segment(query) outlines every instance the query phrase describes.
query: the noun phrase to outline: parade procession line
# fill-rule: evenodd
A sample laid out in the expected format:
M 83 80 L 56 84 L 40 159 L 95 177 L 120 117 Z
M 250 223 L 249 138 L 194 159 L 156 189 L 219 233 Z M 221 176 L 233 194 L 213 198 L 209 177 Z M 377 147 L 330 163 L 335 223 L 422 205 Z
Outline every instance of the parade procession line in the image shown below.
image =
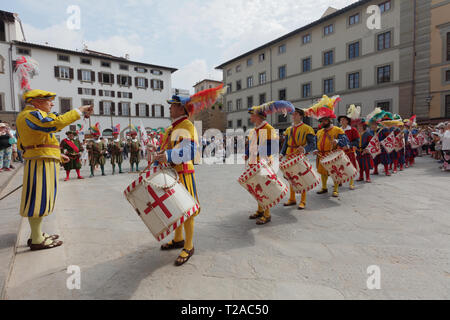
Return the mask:
M 198 193 L 202 211 L 195 221 L 195 255 L 183 266 L 178 268 L 172 265 L 180 251 L 162 252 L 160 246 L 123 196 L 123 189 L 137 178 L 136 174 L 111 175 L 111 168 L 106 165 L 106 177 L 99 176 L 98 170 L 95 178 L 62 182 L 54 214 L 47 218 L 44 226 L 45 232 L 59 233 L 64 242 L 63 247 L 30 253 L 24 245 L 28 236 L 28 223 L 24 219 L 19 237 L 16 260 L 8 284 L 5 299 L 44 299 L 64 299 L 321 299 L 450 299 L 450 222 L 448 189 L 449 175 L 439 170 L 434 160 L 419 156 L 415 166 L 392 176 L 373 176 L 373 184 L 356 183 L 356 190 L 350 191 L 347 183 L 342 187 L 339 198 L 316 194 L 317 189 L 308 193 L 307 209 L 303 211 L 278 205 L 272 209 L 272 222 L 261 227 L 247 217 L 256 210 L 256 201 L 238 184 L 237 179 L 244 169 L 243 165 L 196 165 Z M 67 285 L 67 266 L 78 266 L 81 271 L 81 290 L 68 290 Z M 368 290 L 368 266 L 378 266 L 381 271 L 381 290 Z M 13 195 L 11 206 L 18 208 L 21 193 Z M 82 169 L 83 176 L 88 176 L 88 169 Z

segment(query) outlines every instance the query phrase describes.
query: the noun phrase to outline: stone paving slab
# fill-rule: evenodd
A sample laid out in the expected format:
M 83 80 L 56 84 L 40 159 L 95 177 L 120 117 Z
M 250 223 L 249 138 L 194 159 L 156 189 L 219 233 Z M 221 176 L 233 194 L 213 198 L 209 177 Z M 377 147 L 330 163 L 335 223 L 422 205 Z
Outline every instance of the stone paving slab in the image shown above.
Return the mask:
M 62 183 L 55 214 L 46 223 L 47 229 L 59 231 L 64 241 L 63 247 L 40 253 L 24 251 L 18 254 L 7 292 L 8 299 L 41 299 L 40 290 L 45 290 L 47 299 L 450 299 L 450 219 L 449 174 L 440 171 L 436 162 L 428 158 L 418 158 L 416 166 L 391 177 L 379 176 L 373 178 L 373 184 L 357 183 L 357 189 L 351 192 L 345 184 L 338 199 L 309 192 L 307 210 L 301 211 L 279 205 L 272 210 L 272 223 L 259 227 L 247 217 L 256 210 L 256 203 L 236 181 L 245 168 L 241 165 L 196 166 L 197 184 L 202 211 L 195 221 L 195 255 L 181 269 L 172 265 L 179 251 L 161 252 L 156 241 L 122 195 L 123 189 L 138 176 L 129 174 L 110 176 Z M 74 264 L 81 268 L 81 290 L 68 290 L 66 267 Z M 381 271 L 381 290 L 369 290 L 366 284 L 368 277 L 367 268 L 373 265 L 379 266 Z M 23 225 L 19 243 L 23 246 L 28 226 Z

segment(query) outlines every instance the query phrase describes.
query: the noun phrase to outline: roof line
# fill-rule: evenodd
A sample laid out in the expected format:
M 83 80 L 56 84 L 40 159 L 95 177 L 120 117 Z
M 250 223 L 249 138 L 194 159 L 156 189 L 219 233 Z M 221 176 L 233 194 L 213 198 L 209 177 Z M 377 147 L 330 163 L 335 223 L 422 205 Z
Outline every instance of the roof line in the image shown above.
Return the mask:
M 137 65 L 163 69 L 171 71 L 172 74 L 179 69 L 168 67 L 162 66 L 140 62 L 129 60 L 120 57 L 110 56 L 106 56 L 99 54 L 86 53 L 81 51 L 78 51 L 55 47 L 39 44 L 14 40 L 13 42 L 18 45 L 33 47 L 43 49 L 47 49 L 60 52 L 79 55 L 87 57 L 98 58 L 98 59 L 109 60 L 125 63 Z
M 341 14 L 351 10 L 367 3 L 374 0 L 360 0 L 353 3 L 337 11 L 319 19 L 314 21 L 307 25 L 290 32 L 278 38 L 260 46 L 255 49 L 251 50 L 218 66 L 214 69 L 223 69 L 223 67 L 231 63 L 241 59 L 244 57 L 263 49 L 271 46 L 279 42 L 288 38 L 304 31 L 333 18 Z

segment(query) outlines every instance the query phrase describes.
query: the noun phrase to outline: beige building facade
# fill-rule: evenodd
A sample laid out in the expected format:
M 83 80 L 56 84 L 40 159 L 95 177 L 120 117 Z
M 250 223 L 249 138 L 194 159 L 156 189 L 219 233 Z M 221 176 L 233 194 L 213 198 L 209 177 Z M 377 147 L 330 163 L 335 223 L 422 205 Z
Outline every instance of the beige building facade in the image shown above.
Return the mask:
M 431 98 L 429 116 L 431 120 L 437 121 L 450 118 L 450 1 L 446 0 L 431 0 L 430 39 L 430 70 L 429 74 L 430 78 L 430 92 Z
M 362 0 L 340 10 L 329 8 L 322 18 L 312 23 L 220 65 L 216 68 L 223 70 L 224 84 L 230 87 L 223 102 L 227 113 L 227 127 L 236 129 L 250 126 L 247 110 L 251 106 L 274 100 L 290 100 L 296 107 L 307 108 L 324 94 L 331 96 L 338 94 L 342 99 L 336 110 L 336 114 L 345 114 L 349 104 L 361 105 L 363 117 L 377 107 L 408 117 L 414 112 L 414 9 L 414 0 Z M 381 28 L 377 29 L 366 23 L 372 20 L 374 12 L 368 10 L 371 5 L 379 6 L 381 16 Z M 274 115 L 267 119 L 277 128 L 283 129 L 290 125 L 290 119 L 282 116 Z M 425 108 L 420 106 L 415 109 Z

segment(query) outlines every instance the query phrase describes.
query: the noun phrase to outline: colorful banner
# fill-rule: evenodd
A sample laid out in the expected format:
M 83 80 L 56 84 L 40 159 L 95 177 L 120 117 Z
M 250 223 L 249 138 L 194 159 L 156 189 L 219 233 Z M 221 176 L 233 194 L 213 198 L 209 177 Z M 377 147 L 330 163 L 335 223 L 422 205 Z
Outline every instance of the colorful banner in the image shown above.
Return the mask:
M 395 149 L 395 135 L 393 131 L 392 133 L 385 138 L 381 143 L 382 147 L 383 146 L 387 153 L 390 153 L 394 151 Z
M 397 135 L 395 139 L 395 151 L 399 152 L 400 151 L 405 148 L 405 143 L 404 134 L 402 133 L 398 135 Z
M 366 150 L 371 154 L 372 158 L 374 158 L 378 155 L 381 154 L 381 147 L 379 139 L 377 133 L 370 141 L 368 145 L 365 150 Z

